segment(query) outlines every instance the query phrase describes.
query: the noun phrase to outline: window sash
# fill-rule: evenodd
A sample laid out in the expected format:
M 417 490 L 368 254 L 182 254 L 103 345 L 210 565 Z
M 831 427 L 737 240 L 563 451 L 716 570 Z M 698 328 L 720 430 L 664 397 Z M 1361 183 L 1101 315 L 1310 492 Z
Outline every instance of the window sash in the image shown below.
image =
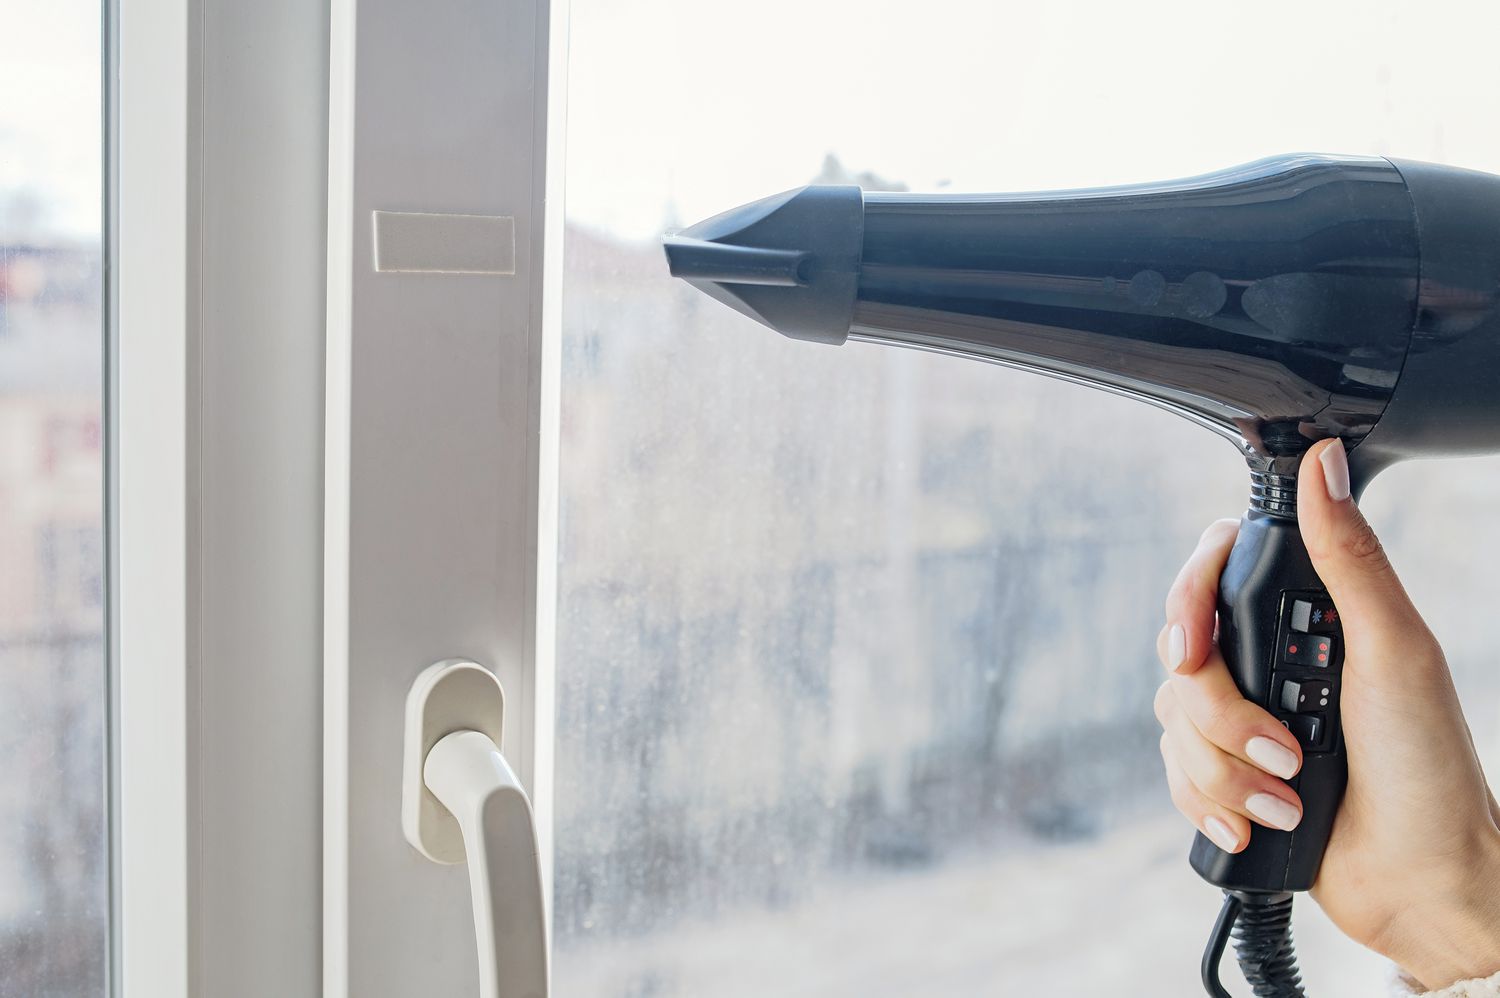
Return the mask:
M 506 752 L 532 793 L 548 875 L 561 255 L 561 113 L 566 4 L 532 0 L 504 5 L 337 0 L 330 5 L 194 0 L 110 0 L 110 406 L 109 410 L 113 993 L 131 998 L 410 994 L 463 993 L 476 974 L 464 872 L 423 863 L 400 837 L 400 703 L 413 676 L 434 659 L 464 653 L 497 669 L 508 691 Z M 375 209 L 505 215 L 516 219 L 515 276 L 374 273 L 369 219 Z M 429 615 L 388 613 L 428 601 Z
M 478 6 L 451 0 L 415 5 L 395 0 L 334 0 L 331 27 L 325 575 L 324 814 L 324 995 L 394 998 L 415 993 L 466 994 L 478 987 L 470 906 L 465 871 L 420 861 L 399 832 L 401 707 L 411 681 L 430 663 L 464 657 L 495 670 L 507 693 L 504 752 L 530 792 L 538 827 L 544 883 L 550 890 L 552 730 L 561 279 L 561 156 L 566 4 L 537 0 Z M 463 273 L 464 266 L 405 258 L 400 272 L 380 272 L 374 255 L 377 211 L 513 218 L 515 273 Z

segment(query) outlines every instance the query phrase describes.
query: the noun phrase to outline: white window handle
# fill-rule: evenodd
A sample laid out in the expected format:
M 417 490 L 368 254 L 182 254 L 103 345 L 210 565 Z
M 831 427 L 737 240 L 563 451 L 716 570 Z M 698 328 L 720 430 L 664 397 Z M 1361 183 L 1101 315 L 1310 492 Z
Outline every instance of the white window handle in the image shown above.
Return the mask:
M 547 934 L 538 849 L 531 807 L 526 792 L 500 750 L 505 699 L 497 678 L 483 667 L 465 660 L 445 660 L 420 673 L 407 697 L 402 824 L 408 841 L 428 858 L 441 864 L 467 863 L 477 945 L 480 998 L 545 998 L 549 993 Z

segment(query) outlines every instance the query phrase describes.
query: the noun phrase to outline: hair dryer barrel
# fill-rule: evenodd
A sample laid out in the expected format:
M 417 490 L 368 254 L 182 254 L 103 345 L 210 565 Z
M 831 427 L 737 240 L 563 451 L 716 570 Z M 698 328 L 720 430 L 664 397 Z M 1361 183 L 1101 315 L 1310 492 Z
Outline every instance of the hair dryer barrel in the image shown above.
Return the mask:
M 672 273 L 788 336 L 837 343 L 849 337 L 950 352 L 1040 371 L 1145 398 L 1243 440 L 1262 458 L 1299 454 L 1314 440 L 1336 434 L 1355 444 L 1379 419 L 1401 372 L 1416 311 L 1419 253 L 1411 200 L 1398 170 L 1383 159 L 1294 155 L 1178 182 L 1075 192 L 1009 195 L 927 195 L 864 193 L 853 187 L 810 187 L 735 209 L 666 240 Z

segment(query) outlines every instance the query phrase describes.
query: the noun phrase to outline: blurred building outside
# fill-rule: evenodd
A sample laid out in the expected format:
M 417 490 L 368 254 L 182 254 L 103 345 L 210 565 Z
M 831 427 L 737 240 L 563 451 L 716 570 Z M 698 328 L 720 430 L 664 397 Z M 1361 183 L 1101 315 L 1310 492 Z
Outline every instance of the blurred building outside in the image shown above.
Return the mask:
M 102 994 L 106 961 L 104 813 L 104 638 L 103 439 L 100 394 L 103 337 L 98 247 L 65 242 L 0 246 L 0 760 L 0 997 Z

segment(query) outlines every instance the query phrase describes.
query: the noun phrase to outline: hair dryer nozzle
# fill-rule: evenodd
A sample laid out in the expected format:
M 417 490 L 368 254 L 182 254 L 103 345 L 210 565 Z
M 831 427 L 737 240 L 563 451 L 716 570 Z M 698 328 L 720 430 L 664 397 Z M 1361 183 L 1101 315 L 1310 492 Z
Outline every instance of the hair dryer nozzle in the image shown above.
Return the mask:
M 725 304 L 789 337 L 828 343 L 844 343 L 853 318 L 863 240 L 864 210 L 861 189 L 853 186 L 819 186 L 793 190 L 731 210 L 663 239 L 670 272 Z

